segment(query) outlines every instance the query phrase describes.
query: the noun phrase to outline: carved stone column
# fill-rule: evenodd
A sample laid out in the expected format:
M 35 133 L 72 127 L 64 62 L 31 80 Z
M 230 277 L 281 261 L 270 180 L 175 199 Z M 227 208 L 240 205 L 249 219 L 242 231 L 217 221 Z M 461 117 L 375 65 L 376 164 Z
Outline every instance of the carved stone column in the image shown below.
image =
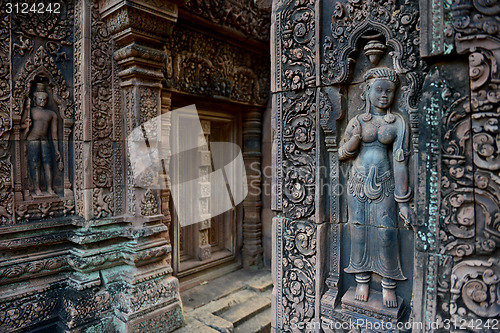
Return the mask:
M 117 326 L 121 331 L 132 332 L 160 331 L 168 332 L 182 325 L 183 320 L 178 288 L 178 280 L 171 276 L 172 269 L 169 262 L 171 247 L 168 240 L 161 198 L 169 199 L 165 194 L 148 186 L 148 180 L 141 175 L 140 180 L 133 172 L 132 166 L 136 161 L 131 160 L 130 151 L 127 150 L 126 157 L 126 213 L 123 217 L 123 221 L 128 227 L 127 262 L 129 266 L 123 270 L 117 310 Z M 167 111 L 169 96 L 164 95 L 165 106 L 162 110 L 161 81 L 163 77 L 162 71 L 166 58 L 161 48 L 164 38 L 163 34 L 168 32 L 177 15 L 177 5 L 169 2 L 133 1 L 100 1 L 100 11 L 117 46 L 114 57 L 119 66 L 119 76 L 123 99 L 123 116 L 125 120 L 126 138 L 130 135 L 134 129 L 138 128 L 146 140 L 147 150 L 158 147 L 163 150 L 170 149 L 160 142 L 164 129 L 168 129 L 169 124 L 160 124 L 152 122 L 153 126 L 142 125 Z M 105 279 L 114 280 L 115 276 L 107 275 Z
M 243 203 L 243 264 L 245 268 L 258 267 L 262 264 L 263 247 L 262 246 L 262 233 L 261 208 L 262 204 L 261 199 L 261 144 L 262 124 L 261 119 L 262 115 L 260 109 L 250 109 L 244 113 L 243 124 L 243 154 L 247 175 L 249 191 L 247 196 Z

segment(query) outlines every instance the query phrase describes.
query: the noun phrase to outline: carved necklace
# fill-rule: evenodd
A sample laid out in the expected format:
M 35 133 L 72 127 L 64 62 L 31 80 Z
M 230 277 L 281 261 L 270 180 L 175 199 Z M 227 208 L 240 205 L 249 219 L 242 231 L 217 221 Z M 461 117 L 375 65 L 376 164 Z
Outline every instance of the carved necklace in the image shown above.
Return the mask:
M 394 122 L 396 118 L 390 111 L 390 108 L 385 116 L 384 114 L 384 121 L 387 123 L 392 123 Z M 367 113 L 363 114 L 362 119 L 366 122 L 367 122 L 371 121 L 373 117 L 371 113 L 369 112 L 365 112 Z M 378 124 L 375 124 L 376 127 L 380 127 L 381 125 L 377 123 Z

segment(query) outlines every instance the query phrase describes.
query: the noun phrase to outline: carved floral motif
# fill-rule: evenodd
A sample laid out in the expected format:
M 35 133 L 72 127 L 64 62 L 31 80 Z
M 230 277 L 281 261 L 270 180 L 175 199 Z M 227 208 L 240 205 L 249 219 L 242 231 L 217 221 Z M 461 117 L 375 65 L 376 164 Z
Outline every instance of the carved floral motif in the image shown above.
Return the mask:
M 161 277 L 146 282 L 139 285 L 126 288 L 126 297 L 123 295 L 119 295 L 117 300 L 120 311 L 127 313 L 135 312 L 161 303 L 170 300 L 176 296 L 178 288 L 178 281 L 174 278 L 165 279 L 165 277 Z
M 316 1 L 310 0 L 308 1 L 284 1 L 280 6 L 280 11 L 276 16 L 276 23 L 281 33 L 277 41 L 276 50 L 277 51 L 276 68 L 277 89 L 282 90 L 298 90 L 314 86 L 316 73 L 316 58 L 315 45 L 316 41 L 315 18 L 314 9 Z
M 110 35 L 105 24 L 102 20 L 99 14 L 99 7 L 98 2 L 94 2 L 92 7 L 91 42 L 91 66 L 92 100 L 92 136 L 94 140 L 92 162 L 93 163 L 92 174 L 94 186 L 97 188 L 94 194 L 93 209 L 96 218 L 102 218 L 113 214 L 115 207 L 114 208 L 112 185 L 113 187 L 113 155 L 115 152 L 113 148 L 113 113 L 117 111 L 112 103 L 113 93 L 112 66 L 112 56 L 113 50 Z
M 29 11 L 26 14 L 20 11 L 13 16 L 13 23 L 19 28 L 19 32 L 35 38 L 40 38 L 52 40 L 67 45 L 71 45 L 73 32 L 74 10 L 73 1 L 69 1 L 67 2 L 58 2 L 60 5 L 59 13 L 54 12 L 42 14 Z M 29 9 L 34 4 L 39 2 L 35 0 L 28 0 L 24 2 L 29 4 Z
M 451 278 L 451 291 L 450 314 L 458 320 L 462 318 L 472 319 L 473 318 L 497 318 L 500 314 L 499 294 L 500 286 L 500 261 L 496 258 L 491 258 L 487 260 L 465 260 L 453 267 Z
M 214 38 L 180 27 L 176 27 L 173 33 L 169 38 L 165 47 L 168 57 L 164 68 L 165 84 L 168 88 L 195 94 L 227 97 L 234 100 L 252 104 L 264 105 L 268 96 L 269 76 L 269 69 L 266 65 L 267 61 L 264 57 L 228 44 Z
M 315 297 L 315 270 L 317 249 L 316 238 L 316 229 L 315 225 L 309 222 L 304 222 L 285 220 L 283 228 L 284 233 L 283 238 L 283 256 L 278 260 L 282 260 L 282 291 L 281 300 L 284 313 L 283 316 L 283 328 L 286 330 L 291 328 L 293 324 L 309 322 L 315 315 L 314 309 Z
M 15 265 L 0 268 L 0 279 L 6 278 L 9 279 L 16 278 L 20 277 L 24 275 L 33 275 L 45 271 L 50 271 L 52 272 L 64 267 L 67 266 L 67 262 L 66 258 L 62 257 L 58 257 L 56 258 L 46 259 Z
M 84 323 L 97 316 L 102 314 L 111 308 L 113 297 L 109 291 L 101 291 L 97 289 L 92 289 L 83 292 L 83 296 L 80 293 L 79 297 L 74 297 L 72 293 L 66 293 L 66 297 L 63 298 L 63 311 L 62 316 L 65 321 L 66 326 L 73 328 Z
M 5 301 L 0 304 L 0 327 L 8 331 L 13 331 L 21 328 L 39 323 L 49 319 L 55 316 L 55 310 L 58 304 L 57 293 L 52 293 L 48 294 L 43 294 L 42 298 L 40 294 L 33 295 L 12 301 Z
M 316 150 L 315 147 L 315 131 L 316 125 L 315 94 L 314 90 L 310 89 L 301 94 L 295 94 L 291 93 L 281 96 L 280 101 L 282 109 L 286 111 L 282 114 L 283 138 L 283 161 L 283 183 L 283 211 L 290 217 L 297 219 L 311 216 L 314 212 L 314 198 L 315 168 L 316 164 L 314 158 Z
M 203 17 L 211 22 L 232 28 L 241 31 L 247 36 L 264 41 L 269 41 L 270 23 L 270 15 L 269 11 L 257 7 L 254 1 L 249 2 L 238 0 L 191 0 L 186 3 L 185 9 Z
M 155 196 L 153 192 L 149 189 L 148 189 L 145 194 L 144 198 L 141 203 L 141 214 L 144 216 L 153 216 L 159 214 L 159 207 Z

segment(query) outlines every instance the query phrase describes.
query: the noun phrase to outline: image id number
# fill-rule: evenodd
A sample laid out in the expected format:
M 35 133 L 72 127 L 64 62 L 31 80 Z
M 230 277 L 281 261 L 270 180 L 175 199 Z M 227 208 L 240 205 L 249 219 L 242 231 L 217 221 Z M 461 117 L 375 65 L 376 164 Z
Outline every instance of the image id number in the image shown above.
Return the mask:
M 60 13 L 61 5 L 60 3 L 36 3 L 32 4 L 26 3 L 15 3 L 7 2 L 6 5 L 6 10 L 7 14 L 15 13 L 16 14 L 23 14 L 34 13 L 38 14 L 53 13 L 58 14 Z

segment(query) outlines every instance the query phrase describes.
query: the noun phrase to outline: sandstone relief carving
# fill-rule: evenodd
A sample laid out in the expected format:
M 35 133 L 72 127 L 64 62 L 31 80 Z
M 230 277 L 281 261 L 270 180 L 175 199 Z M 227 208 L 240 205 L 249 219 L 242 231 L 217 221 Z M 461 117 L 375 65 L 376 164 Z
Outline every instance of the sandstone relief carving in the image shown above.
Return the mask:
M 25 129 L 24 137 L 27 141 L 27 155 L 32 186 L 34 192 L 36 196 L 41 196 L 45 194 L 55 196 L 56 194 L 53 188 L 53 178 L 54 168 L 53 164 L 54 158 L 57 163 L 57 167 L 59 171 L 63 171 L 64 167 L 58 145 L 58 115 L 53 111 L 47 108 L 48 94 L 43 83 L 37 83 L 35 92 L 33 94 L 35 107 L 28 109 L 28 114 L 24 125 L 20 127 Z M 45 185 L 45 193 L 40 189 Z
M 36 51 L 26 57 L 16 76 L 15 84 L 13 92 L 13 123 L 11 136 L 16 158 L 12 160 L 14 165 L 14 209 L 17 215 L 15 219 L 16 223 L 48 217 L 54 217 L 66 215 L 71 211 L 64 208 L 64 201 L 73 200 L 70 160 L 70 139 L 74 122 L 73 117 L 73 107 L 71 89 L 66 82 L 64 75 L 54 59 L 44 47 L 40 46 Z
M 343 160 L 351 158 L 355 158 L 347 183 L 348 221 L 350 228 L 351 245 L 349 266 L 344 271 L 355 275 L 356 283 L 355 300 L 367 302 L 370 291 L 369 283 L 372 272 L 381 276 L 383 303 L 385 307 L 394 308 L 398 306 L 396 291 L 397 281 L 406 280 L 401 268 L 399 253 L 398 228 L 398 216 L 410 227 L 412 221 L 408 202 L 412 196 L 408 172 L 409 130 L 408 123 L 400 113 L 391 113 L 391 108 L 399 81 L 396 71 L 388 68 L 375 68 L 367 71 L 364 77 L 366 83 L 365 98 L 365 113 L 352 118 L 347 127 L 342 144 L 339 149 L 339 159 Z M 388 156 L 392 147 L 392 163 Z

